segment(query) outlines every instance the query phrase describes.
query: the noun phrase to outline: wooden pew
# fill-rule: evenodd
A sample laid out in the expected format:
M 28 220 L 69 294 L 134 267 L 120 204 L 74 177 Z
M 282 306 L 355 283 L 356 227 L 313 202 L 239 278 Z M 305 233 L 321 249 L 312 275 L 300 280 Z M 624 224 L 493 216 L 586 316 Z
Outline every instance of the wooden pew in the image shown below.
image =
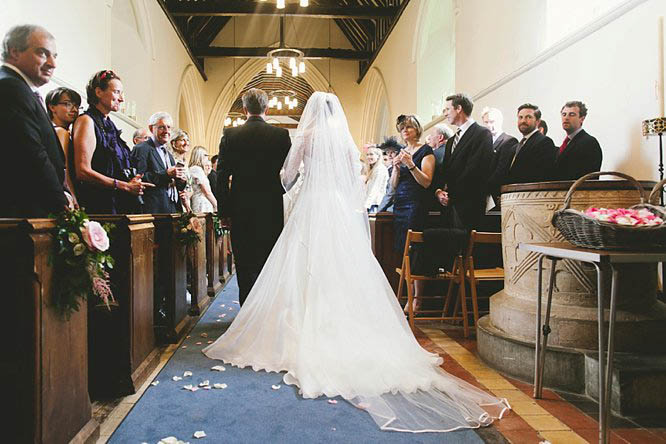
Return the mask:
M 203 229 L 203 232 L 200 239 L 191 249 L 192 264 L 191 275 L 191 303 L 189 312 L 191 316 L 199 316 L 203 310 L 207 307 L 210 302 L 207 291 L 206 262 L 206 219 L 205 214 L 198 214 L 197 216 Z
M 5 345 L 0 362 L 0 378 L 6 385 L 3 396 L 8 409 L 4 417 L 3 441 L 27 443 L 95 442 L 99 436 L 99 426 L 93 418 L 88 392 L 87 339 L 85 334 L 87 323 L 87 308 L 85 304 L 67 320 L 54 310 L 52 296 L 53 272 L 49 259 L 53 244 L 52 231 L 55 225 L 51 219 L 16 220 L 2 219 L 0 223 L 0 280 L 2 287 L 4 317 L 0 328 Z
M 104 223 L 108 222 L 116 225 L 112 233 L 110 252 L 116 262 L 111 274 L 112 289 L 118 305 L 117 309 L 110 311 L 104 306 L 89 305 L 89 318 L 90 394 L 93 399 L 114 398 L 130 394 L 136 391 L 159 362 L 159 354 L 155 346 L 155 339 L 153 325 L 153 252 L 154 234 L 153 215 L 90 215 L 91 219 Z
M 159 342 L 177 343 L 195 320 L 188 315 L 189 306 L 186 299 L 187 287 L 187 260 L 185 248 L 176 237 L 176 224 L 179 214 L 154 215 L 155 235 L 154 261 L 155 267 L 154 294 L 154 319 L 156 336 Z
M 220 268 L 220 246 L 222 243 L 222 237 L 216 237 L 212 213 L 208 213 L 206 216 L 206 241 L 207 279 L 208 285 L 207 289 L 209 297 L 214 298 L 221 289 L 222 288 L 220 276 L 219 272 Z

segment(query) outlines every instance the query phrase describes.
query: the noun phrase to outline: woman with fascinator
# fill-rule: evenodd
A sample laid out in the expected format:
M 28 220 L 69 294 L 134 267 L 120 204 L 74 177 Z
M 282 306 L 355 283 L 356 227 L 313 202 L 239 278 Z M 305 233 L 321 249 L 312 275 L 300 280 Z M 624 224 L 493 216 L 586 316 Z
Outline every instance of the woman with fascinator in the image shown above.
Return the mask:
M 224 334 L 203 351 L 207 356 L 242 368 L 249 366 L 256 371 L 284 372 L 285 383 L 297 386 L 303 398 L 340 396 L 360 409 L 366 410 L 383 430 L 407 432 L 442 432 L 488 425 L 508 409 L 508 404 L 443 371 L 440 367 L 442 358 L 423 349 L 415 339 L 381 267 L 372 254 L 359 152 L 352 138 L 339 99 L 331 93 L 315 92 L 307 102 L 281 173 L 283 185 L 293 203 L 282 232 L 252 289 L 234 321 Z

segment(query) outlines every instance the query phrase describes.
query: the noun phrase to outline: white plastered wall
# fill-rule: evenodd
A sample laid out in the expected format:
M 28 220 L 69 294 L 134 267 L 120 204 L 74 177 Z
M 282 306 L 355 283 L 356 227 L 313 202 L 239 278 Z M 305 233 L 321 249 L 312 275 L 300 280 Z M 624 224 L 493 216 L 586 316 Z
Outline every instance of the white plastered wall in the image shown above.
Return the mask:
M 131 145 L 131 135 L 135 128 L 147 125 L 148 116 L 157 111 L 170 112 L 178 126 L 179 107 L 181 102 L 187 104 L 188 120 L 193 128 L 186 128 L 191 134 L 194 144 L 203 143 L 204 131 L 201 95 L 203 80 L 196 70 L 171 25 L 157 2 L 153 0 L 68 0 L 64 3 L 48 0 L 5 0 L 2 6 L 3 12 L 0 16 L 0 34 L 4 34 L 13 24 L 30 23 L 41 25 L 48 29 L 56 38 L 58 54 L 57 65 L 53 81 L 41 88 L 45 92 L 62 85 L 73 88 L 85 97 L 85 85 L 92 74 L 101 69 L 112 69 L 122 78 L 126 102 L 136 102 L 136 120 L 130 119 L 116 112 L 112 117 L 118 126 L 124 130 L 123 138 Z
M 456 90 L 467 92 L 476 97 L 474 117 L 479 119 L 483 106 L 494 106 L 504 111 L 506 131 L 516 136 L 515 111 L 521 103 L 532 102 L 540 107 L 549 126 L 549 135 L 558 146 L 565 136 L 560 124 L 559 111 L 566 100 L 583 100 L 590 110 L 583 127 L 598 139 L 604 152 L 602 169 L 621 171 L 642 179 L 658 178 L 658 140 L 644 138 L 641 133 L 641 120 L 657 117 L 660 112 L 657 90 L 658 72 L 658 18 L 666 15 L 666 2 L 662 0 L 618 0 L 579 2 L 572 8 L 571 0 L 466 0 L 458 2 L 459 12 L 456 23 Z M 564 19 L 573 16 L 569 22 Z

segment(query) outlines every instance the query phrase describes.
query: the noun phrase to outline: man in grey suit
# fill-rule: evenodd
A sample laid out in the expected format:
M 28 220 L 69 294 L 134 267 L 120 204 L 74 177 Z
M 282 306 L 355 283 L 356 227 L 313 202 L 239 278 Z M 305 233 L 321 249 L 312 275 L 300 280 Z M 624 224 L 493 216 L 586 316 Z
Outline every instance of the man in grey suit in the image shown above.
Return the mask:
M 268 98 L 266 93 L 260 89 L 252 88 L 243 95 L 242 100 L 247 119 L 243 125 L 225 129 L 221 140 L 218 161 L 218 182 L 217 186 L 219 215 L 227 224 L 231 222 L 231 239 L 239 289 L 239 303 L 243 304 L 249 293 L 283 228 L 283 189 L 279 174 L 291 145 L 291 141 L 287 130 L 273 126 L 265 122 L 265 115 L 268 105 Z

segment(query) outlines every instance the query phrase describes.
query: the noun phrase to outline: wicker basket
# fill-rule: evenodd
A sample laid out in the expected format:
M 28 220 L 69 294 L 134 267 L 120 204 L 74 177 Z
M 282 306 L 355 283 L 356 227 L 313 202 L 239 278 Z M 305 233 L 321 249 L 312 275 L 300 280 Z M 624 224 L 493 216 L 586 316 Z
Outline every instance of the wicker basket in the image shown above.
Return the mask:
M 552 218 L 552 223 L 568 241 L 577 246 L 585 248 L 621 250 L 638 250 L 663 247 L 666 243 L 666 224 L 655 226 L 643 226 L 637 227 L 621 225 L 597 220 L 586 215 L 579 211 L 569 208 L 573 194 L 580 185 L 587 180 L 604 175 L 612 175 L 626 179 L 636 188 L 640 195 L 640 203 L 630 208 L 635 209 L 646 208 L 666 221 L 666 211 L 661 207 L 645 202 L 644 195 L 641 185 L 631 176 L 616 172 L 595 172 L 586 175 L 574 182 L 566 195 L 563 208 L 555 213 Z M 659 182 L 652 191 L 649 199 L 650 203 L 663 183 Z

